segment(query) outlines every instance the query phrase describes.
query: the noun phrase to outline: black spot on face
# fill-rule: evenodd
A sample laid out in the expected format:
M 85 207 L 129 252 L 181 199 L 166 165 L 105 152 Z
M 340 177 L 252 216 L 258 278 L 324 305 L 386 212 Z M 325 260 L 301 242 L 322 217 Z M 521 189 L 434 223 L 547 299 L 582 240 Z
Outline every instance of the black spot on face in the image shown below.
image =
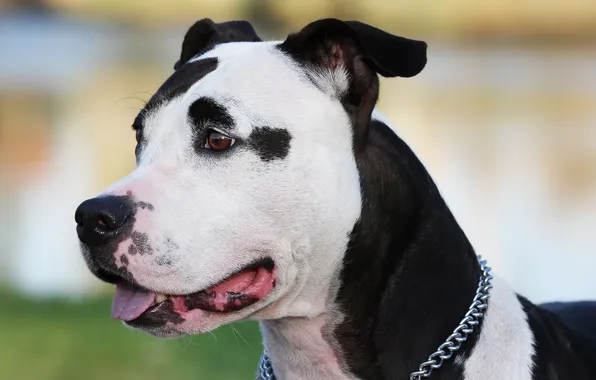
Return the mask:
M 174 242 L 171 238 L 169 238 L 169 237 L 165 239 L 164 245 L 166 249 L 166 253 L 170 253 L 175 250 L 179 249 L 179 248 L 178 244 Z
M 172 266 L 172 259 L 169 257 L 165 255 L 160 255 L 162 256 L 158 256 L 155 261 L 157 265 L 164 266 Z
M 138 252 L 138 251 L 137 247 L 133 244 L 130 244 L 128 248 L 128 253 L 132 256 L 136 255 Z
M 149 243 L 149 239 L 147 233 L 141 233 L 136 231 L 131 234 L 133 244 L 135 247 L 137 252 L 141 255 L 147 254 L 149 255 L 153 254 L 153 249 Z M 129 246 L 129 254 L 131 249 Z
M 188 116 L 193 127 L 198 128 L 205 124 L 214 124 L 212 125 L 225 128 L 229 128 L 233 126 L 233 119 L 225 107 L 209 97 L 201 97 L 189 106 Z
M 135 203 L 135 206 L 144 210 L 146 209 L 149 211 L 154 211 L 154 206 L 150 203 L 142 201 L 140 201 Z
M 275 159 L 283 159 L 288 155 L 290 147 L 291 135 L 286 129 L 276 129 L 268 127 L 256 127 L 253 130 L 249 138 L 249 147 L 256 152 L 263 161 L 271 161 Z
M 124 254 L 122 254 L 120 258 L 121 263 L 125 266 L 128 266 L 129 265 L 129 261 L 126 255 Z

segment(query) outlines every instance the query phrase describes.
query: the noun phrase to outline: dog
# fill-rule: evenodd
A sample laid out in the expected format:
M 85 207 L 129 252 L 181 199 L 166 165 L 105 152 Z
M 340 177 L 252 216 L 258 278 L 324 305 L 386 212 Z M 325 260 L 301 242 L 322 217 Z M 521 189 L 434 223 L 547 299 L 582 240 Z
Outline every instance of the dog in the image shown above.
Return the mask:
M 513 291 L 499 276 L 492 276 L 465 236 L 422 163 L 375 108 L 379 91 L 379 76 L 409 78 L 421 73 L 427 62 L 427 43 L 390 34 L 365 23 L 327 19 L 315 21 L 281 41 L 262 41 L 248 21 L 215 22 L 203 18 L 187 31 L 175 69 L 134 120 L 137 166 L 134 171 L 76 209 L 75 218 L 83 256 L 91 272 L 101 280 L 117 285 L 111 315 L 128 325 L 162 338 L 207 332 L 227 323 L 244 319 L 259 320 L 266 350 L 258 378 L 297 379 L 348 379 L 539 380 L 596 379 L 596 302 L 536 306 Z

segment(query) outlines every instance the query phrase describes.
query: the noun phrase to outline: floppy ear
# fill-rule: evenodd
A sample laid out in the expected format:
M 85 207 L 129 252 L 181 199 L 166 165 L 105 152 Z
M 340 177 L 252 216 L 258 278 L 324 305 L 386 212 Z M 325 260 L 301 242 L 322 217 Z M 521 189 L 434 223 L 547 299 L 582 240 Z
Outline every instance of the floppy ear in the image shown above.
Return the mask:
M 220 43 L 235 42 L 257 42 L 262 41 L 256 33 L 250 23 L 246 21 L 233 21 L 221 23 L 216 23 L 211 20 L 206 18 L 198 21 L 190 27 L 185 36 L 183 41 L 180 59 L 173 68 L 176 70 L 185 63 L 195 56 Z
M 356 21 L 348 21 L 344 23 L 352 30 L 355 38 L 359 41 L 367 61 L 376 72 L 385 77 L 411 77 L 416 75 L 422 71 L 427 62 L 427 45 L 425 42 L 396 36 L 369 25 Z
M 361 147 L 366 140 L 372 112 L 378 97 L 378 74 L 387 77 L 411 77 L 417 75 L 425 67 L 427 60 L 426 54 L 427 46 L 425 42 L 399 37 L 363 23 L 355 21 L 342 21 L 335 19 L 322 19 L 309 24 L 299 32 L 288 36 L 280 46 L 281 50 L 303 64 L 309 70 L 314 69 L 317 74 L 341 70 L 340 75 L 347 75 L 347 88 L 339 88 L 332 86 L 351 118 L 354 128 L 355 149 Z M 337 79 L 337 75 L 330 75 L 329 80 Z

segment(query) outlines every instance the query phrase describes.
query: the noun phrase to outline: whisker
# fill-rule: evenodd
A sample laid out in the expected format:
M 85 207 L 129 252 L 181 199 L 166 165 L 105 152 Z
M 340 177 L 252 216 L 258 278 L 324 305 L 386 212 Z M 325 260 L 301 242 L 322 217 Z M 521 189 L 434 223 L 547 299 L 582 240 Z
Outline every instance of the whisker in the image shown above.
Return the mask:
M 231 323 L 232 328 L 238 332 L 238 334 L 241 338 L 247 345 L 252 351 L 255 351 L 254 347 L 252 347 L 250 343 L 243 337 L 239 330 L 235 329 L 235 327 Z

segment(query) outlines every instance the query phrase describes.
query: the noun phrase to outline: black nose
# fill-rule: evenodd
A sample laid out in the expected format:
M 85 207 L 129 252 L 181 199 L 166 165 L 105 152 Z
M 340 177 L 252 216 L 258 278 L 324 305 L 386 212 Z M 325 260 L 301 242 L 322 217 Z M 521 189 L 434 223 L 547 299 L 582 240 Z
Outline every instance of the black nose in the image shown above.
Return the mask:
M 127 197 L 109 196 L 104 196 L 87 200 L 80 204 L 75 213 L 75 220 L 77 224 L 77 233 L 81 242 L 91 246 L 98 246 L 104 244 L 119 233 L 130 221 L 130 217 L 133 212 L 133 207 L 132 203 Z

